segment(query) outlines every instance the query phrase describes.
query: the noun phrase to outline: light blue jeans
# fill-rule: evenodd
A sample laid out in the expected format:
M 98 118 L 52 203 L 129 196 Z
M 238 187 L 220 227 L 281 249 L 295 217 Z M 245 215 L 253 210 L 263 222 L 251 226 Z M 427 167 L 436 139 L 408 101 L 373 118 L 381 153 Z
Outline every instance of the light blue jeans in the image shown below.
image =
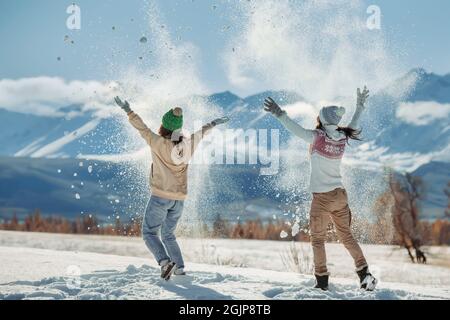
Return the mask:
M 169 260 L 176 263 L 178 268 L 184 268 L 184 263 L 180 248 L 176 240 L 175 232 L 177 224 L 182 214 L 184 203 L 184 201 L 173 200 L 165 199 L 152 195 L 148 203 L 142 225 L 142 232 L 143 238 L 147 246 L 152 253 L 159 264 L 164 260 Z

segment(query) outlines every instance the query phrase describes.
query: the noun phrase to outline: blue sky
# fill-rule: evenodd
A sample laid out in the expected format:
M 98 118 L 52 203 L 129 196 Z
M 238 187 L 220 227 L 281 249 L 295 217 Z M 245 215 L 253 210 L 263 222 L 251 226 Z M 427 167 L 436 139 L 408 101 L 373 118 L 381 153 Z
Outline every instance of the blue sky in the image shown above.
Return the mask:
M 137 66 L 149 64 L 152 57 L 147 46 L 139 43 L 139 38 L 143 35 L 148 35 L 147 25 L 146 0 L 80 0 L 76 2 L 82 9 L 82 30 L 71 31 L 66 28 L 67 7 L 72 1 L 50 0 L 33 1 L 29 0 L 2 1 L 0 3 L 0 37 L 2 45 L 0 52 L 0 78 L 16 79 L 25 77 L 48 76 L 59 76 L 66 79 L 95 80 L 114 79 L 117 68 L 108 67 L 111 62 L 117 65 L 132 65 Z M 382 11 L 382 28 L 388 35 L 388 39 L 405 52 L 403 64 L 404 70 L 415 67 L 423 67 L 427 70 L 441 74 L 450 73 L 450 1 L 445 0 L 422 1 L 418 0 L 375 0 L 365 1 L 367 5 L 374 4 L 379 5 Z M 193 0 L 156 0 L 165 26 L 176 40 L 189 42 L 198 47 L 200 54 L 199 72 L 211 91 L 222 91 L 231 88 L 224 70 L 222 52 L 227 49 L 225 43 L 237 30 L 233 29 L 232 19 L 235 15 L 233 1 Z M 63 41 L 65 34 L 75 41 L 73 45 Z M 227 26 L 231 26 L 228 30 L 224 31 Z

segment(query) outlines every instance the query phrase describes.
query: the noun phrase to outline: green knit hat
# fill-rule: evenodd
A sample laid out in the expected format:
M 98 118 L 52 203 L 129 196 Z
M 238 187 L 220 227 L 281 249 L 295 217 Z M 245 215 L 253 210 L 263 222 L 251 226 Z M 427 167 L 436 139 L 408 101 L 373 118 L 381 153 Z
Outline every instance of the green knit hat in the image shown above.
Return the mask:
M 183 126 L 183 113 L 181 108 L 174 108 L 176 109 L 172 109 L 165 114 L 162 119 L 162 124 L 164 128 L 171 131 L 175 131 L 181 129 Z

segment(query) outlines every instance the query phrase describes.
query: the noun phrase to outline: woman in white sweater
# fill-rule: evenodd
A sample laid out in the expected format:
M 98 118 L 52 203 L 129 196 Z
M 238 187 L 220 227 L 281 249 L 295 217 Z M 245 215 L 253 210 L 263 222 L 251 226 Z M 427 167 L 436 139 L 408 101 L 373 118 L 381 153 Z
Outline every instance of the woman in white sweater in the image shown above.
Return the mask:
M 345 113 L 345 107 L 330 106 L 322 108 L 318 117 L 316 130 L 309 130 L 304 128 L 290 118 L 278 105 L 272 98 L 266 98 L 264 105 L 264 110 L 271 113 L 293 134 L 310 144 L 310 160 L 311 166 L 310 187 L 313 197 L 310 214 L 310 224 L 311 240 L 313 249 L 316 284 L 315 288 L 327 290 L 329 274 L 327 268 L 325 246 L 327 228 L 331 218 L 338 236 L 353 258 L 360 281 L 362 289 L 373 291 L 378 281 L 369 272 L 368 265 L 361 249 L 351 232 L 351 212 L 349 208 L 347 194 L 342 182 L 340 166 L 349 139 L 357 140 L 360 133 L 358 126 L 359 119 L 365 107 L 365 103 L 369 96 L 369 92 L 365 86 L 364 91 L 357 90 L 357 108 L 352 120 L 347 127 L 340 127 L 339 123 Z

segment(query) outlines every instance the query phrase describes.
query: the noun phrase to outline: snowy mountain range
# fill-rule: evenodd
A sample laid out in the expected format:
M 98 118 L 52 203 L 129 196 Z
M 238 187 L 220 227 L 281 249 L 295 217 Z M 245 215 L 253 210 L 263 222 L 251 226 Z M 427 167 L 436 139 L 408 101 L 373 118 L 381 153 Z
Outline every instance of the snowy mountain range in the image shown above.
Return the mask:
M 100 161 L 102 156 L 123 154 L 124 146 L 116 137 L 123 125 L 116 117 L 107 117 L 93 109 L 86 109 L 77 103 L 58 108 L 58 114 L 48 115 L 13 111 L 0 108 L 0 211 L 3 215 L 13 209 L 23 212 L 39 206 L 46 214 L 59 212 L 73 216 L 82 211 L 88 212 L 100 204 L 95 196 L 78 201 L 73 196 L 73 176 L 80 161 L 88 155 L 97 159 L 98 166 L 109 167 L 108 163 Z M 351 149 L 348 160 L 362 170 L 370 168 L 380 173 L 383 166 L 389 166 L 399 170 L 407 170 L 422 177 L 430 188 L 429 196 L 423 203 L 426 218 L 443 217 L 447 201 L 444 191 L 450 178 L 450 75 L 441 76 L 418 69 L 414 69 L 391 85 L 373 94 L 367 112 L 362 121 L 364 142 Z M 286 108 L 289 114 L 306 126 L 312 127 L 314 118 L 306 117 L 303 108 L 313 105 L 298 93 L 286 91 L 268 91 L 244 98 L 229 92 L 218 93 L 203 98 L 231 117 L 230 128 L 269 128 L 281 130 L 281 148 L 288 148 L 290 135 L 276 120 L 260 110 L 264 98 L 270 96 Z M 119 171 L 120 165 L 112 164 L 113 169 L 108 176 L 92 178 L 86 175 L 84 188 L 91 188 L 88 193 L 109 199 L 100 210 L 105 217 L 113 204 L 115 211 L 124 211 L 129 204 L 115 201 L 114 196 L 99 190 L 98 179 L 104 179 L 106 185 Z M 253 173 L 244 172 L 243 176 L 234 175 L 237 190 L 248 190 L 248 177 L 254 178 Z M 415 83 L 406 94 L 398 94 L 398 88 L 407 88 L 411 83 Z M 119 187 L 117 192 L 123 199 L 125 190 Z M 69 187 L 69 198 L 60 194 Z M 64 174 L 54 175 L 60 166 Z M 350 98 L 336 99 L 346 104 Z M 262 190 L 256 190 L 252 199 L 258 199 L 257 194 Z M 51 169 L 45 170 L 47 162 Z
M 443 76 L 427 73 L 421 69 L 414 69 L 386 89 L 372 94 L 370 105 L 362 121 L 362 126 L 371 148 L 386 148 L 383 154 L 388 155 L 409 153 L 421 155 L 432 155 L 433 159 L 449 161 L 448 148 L 450 141 L 449 120 L 450 110 L 450 74 Z M 0 156 L 25 157 L 72 158 L 82 154 L 113 154 L 123 152 L 122 146 L 110 143 L 111 138 L 121 125 L 116 117 L 107 117 L 100 115 L 93 108 L 83 112 L 82 106 L 74 104 L 59 108 L 55 115 L 44 115 L 6 110 L 0 105 Z M 286 91 L 266 91 L 243 99 L 230 92 L 214 94 L 205 98 L 232 118 L 231 128 L 282 128 L 277 121 L 260 110 L 265 97 L 270 96 L 283 105 L 291 106 L 294 110 L 297 103 L 310 104 L 298 93 Z M 396 96 L 396 87 L 407 87 L 415 80 L 415 86 L 404 95 Z M 302 118 L 301 112 L 293 117 Z M 313 127 L 314 122 L 304 124 Z M 350 100 L 340 100 L 346 103 Z

